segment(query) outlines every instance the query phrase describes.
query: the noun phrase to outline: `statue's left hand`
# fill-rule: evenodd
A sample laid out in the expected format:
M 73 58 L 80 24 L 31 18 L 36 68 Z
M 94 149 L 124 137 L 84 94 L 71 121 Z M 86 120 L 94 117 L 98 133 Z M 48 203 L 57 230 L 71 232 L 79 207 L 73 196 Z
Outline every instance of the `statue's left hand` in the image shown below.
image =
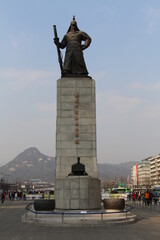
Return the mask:
M 82 50 L 86 49 L 86 46 L 85 45 L 81 45 Z

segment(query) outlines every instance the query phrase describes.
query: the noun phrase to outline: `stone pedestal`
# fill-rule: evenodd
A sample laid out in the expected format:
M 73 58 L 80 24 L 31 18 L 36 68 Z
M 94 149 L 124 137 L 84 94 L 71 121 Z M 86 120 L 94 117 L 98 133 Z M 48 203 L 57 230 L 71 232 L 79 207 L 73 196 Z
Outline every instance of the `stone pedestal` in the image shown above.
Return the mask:
M 101 204 L 100 187 L 100 181 L 99 179 L 86 176 L 70 176 L 68 177 L 56 180 L 56 186 L 55 190 L 56 196 L 55 194 L 56 202 L 56 209 L 73 210 L 81 210 L 96 209 L 100 209 Z
M 71 166 L 77 162 L 77 158 L 80 157 L 80 162 L 85 165 L 85 170 L 90 178 L 85 178 L 83 175 L 84 181 L 89 181 L 92 186 L 93 191 L 96 192 L 98 197 L 100 196 L 100 186 L 98 194 L 97 186 L 94 190 L 94 186 L 91 184 L 92 180 L 99 182 L 98 178 L 97 163 L 96 138 L 96 114 L 95 91 L 95 81 L 91 78 L 86 77 L 82 78 L 66 78 L 62 78 L 57 81 L 57 111 L 56 134 L 56 181 L 55 192 L 56 208 L 68 209 L 75 209 L 75 202 L 72 207 L 73 200 L 72 197 L 72 193 L 70 193 L 70 200 L 68 200 L 68 204 L 65 200 L 66 193 L 65 180 L 67 185 L 71 181 L 68 175 L 71 171 Z M 78 181 L 81 177 L 76 178 L 72 176 L 72 182 L 70 186 Z M 77 203 L 77 210 L 84 204 Z M 61 192 L 59 188 L 60 182 L 65 182 L 62 185 Z M 81 187 L 77 185 L 76 191 L 81 191 Z M 93 208 L 97 208 L 97 204 L 95 199 L 95 204 L 93 204 Z M 88 208 L 92 205 L 88 203 L 84 205 Z M 75 196 L 78 202 L 78 196 L 80 196 L 80 192 Z M 88 189 L 86 194 L 90 194 L 90 190 Z M 90 195 L 86 201 L 90 201 Z M 70 187 L 70 192 L 72 192 L 72 187 Z M 64 197 L 60 198 L 61 193 Z M 63 204 L 57 202 L 59 201 L 63 202 Z

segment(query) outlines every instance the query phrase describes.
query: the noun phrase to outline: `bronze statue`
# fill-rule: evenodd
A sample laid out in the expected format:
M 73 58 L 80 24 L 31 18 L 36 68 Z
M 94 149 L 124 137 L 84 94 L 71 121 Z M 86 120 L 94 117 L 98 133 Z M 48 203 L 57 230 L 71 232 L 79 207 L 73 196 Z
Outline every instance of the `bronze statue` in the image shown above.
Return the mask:
M 87 33 L 80 31 L 75 20 L 74 16 L 73 19 L 67 32 L 63 38 L 61 42 L 59 42 L 59 38 L 57 36 L 55 25 L 54 28 L 55 35 L 54 42 L 57 47 L 58 54 L 61 70 L 62 76 L 71 76 L 69 77 L 76 76 L 87 76 L 88 72 L 86 66 L 83 55 L 83 50 L 89 47 L 91 40 Z M 64 60 L 64 64 L 62 67 L 62 60 L 60 54 L 59 48 L 65 49 L 64 48 L 66 47 L 65 59 Z M 82 44 L 82 41 L 84 41 L 84 44 Z

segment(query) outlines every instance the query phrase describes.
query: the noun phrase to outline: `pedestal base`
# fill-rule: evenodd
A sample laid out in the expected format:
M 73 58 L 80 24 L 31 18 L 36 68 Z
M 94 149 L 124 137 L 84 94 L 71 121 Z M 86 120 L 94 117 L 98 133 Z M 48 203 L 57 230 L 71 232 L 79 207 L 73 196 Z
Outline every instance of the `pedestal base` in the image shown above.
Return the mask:
M 100 180 L 96 178 L 94 178 L 87 176 L 67 176 L 69 177 L 58 179 L 56 179 L 55 194 L 56 205 L 56 209 L 77 210 L 87 210 L 100 209 L 101 207 L 101 199 L 100 184 Z

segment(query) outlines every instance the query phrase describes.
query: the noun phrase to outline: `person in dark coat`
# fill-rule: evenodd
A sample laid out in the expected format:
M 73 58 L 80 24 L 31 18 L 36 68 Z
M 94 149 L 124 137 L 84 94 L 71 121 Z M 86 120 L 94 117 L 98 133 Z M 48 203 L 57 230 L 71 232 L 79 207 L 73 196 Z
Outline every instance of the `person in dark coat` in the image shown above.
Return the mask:
M 1 203 L 3 204 L 5 200 L 5 193 L 3 191 L 1 194 Z

